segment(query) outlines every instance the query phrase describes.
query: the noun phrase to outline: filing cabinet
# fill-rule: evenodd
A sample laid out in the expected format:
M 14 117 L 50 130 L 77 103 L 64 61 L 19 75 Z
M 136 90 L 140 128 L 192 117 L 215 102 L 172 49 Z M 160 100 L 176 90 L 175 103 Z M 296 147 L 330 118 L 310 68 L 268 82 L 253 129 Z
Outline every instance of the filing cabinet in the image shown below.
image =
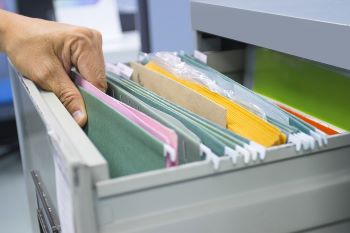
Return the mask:
M 285 144 L 267 149 L 266 159 L 262 161 L 253 161 L 247 164 L 240 160 L 235 166 L 229 158 L 221 157 L 218 171 L 214 169 L 210 161 L 200 161 L 172 168 L 158 170 L 112 179 L 108 176 L 108 165 L 103 157 L 85 134 L 74 121 L 54 94 L 41 90 L 30 81 L 24 78 L 11 66 L 11 76 L 14 95 L 16 116 L 23 164 L 34 231 L 39 232 L 38 216 L 47 223 L 40 223 L 44 228 L 57 230 L 57 225 L 69 232 L 100 233 L 123 232 L 310 232 L 348 232 L 350 228 L 350 155 L 350 134 L 346 132 L 328 137 L 328 145 L 310 150 L 296 151 L 295 146 L 291 144 Z M 298 43 L 281 48 L 286 42 L 275 44 L 268 41 L 272 35 L 261 36 L 261 43 L 256 39 L 251 39 L 255 34 L 243 30 L 244 22 L 229 24 L 230 20 L 236 20 L 259 13 L 254 2 L 197 0 L 191 2 L 192 22 L 195 30 L 197 48 L 202 51 L 217 51 L 208 55 L 208 61 L 224 72 L 249 86 L 251 82 L 249 67 L 254 66 L 251 56 L 252 44 L 277 50 L 311 59 L 316 59 L 313 53 L 297 48 Z M 58 219 L 55 223 L 50 222 L 44 210 L 46 206 L 38 205 L 38 197 L 43 193 L 51 199 L 50 209 L 57 213 Z M 327 58 L 320 55 L 320 61 L 348 69 L 347 65 L 331 56 Z M 249 11 L 240 9 L 248 4 L 253 10 Z M 214 19 L 205 17 L 209 14 L 218 17 Z M 38 173 L 41 181 L 32 178 Z M 276 19 L 284 22 L 280 13 Z M 227 55 L 227 50 L 232 50 L 234 55 Z M 226 61 L 230 57 L 233 69 Z M 44 191 L 38 188 L 38 182 L 44 187 Z M 334 26 L 330 23 L 325 28 Z M 228 18 L 232 15 L 239 18 Z M 318 23 L 318 17 L 313 22 Z

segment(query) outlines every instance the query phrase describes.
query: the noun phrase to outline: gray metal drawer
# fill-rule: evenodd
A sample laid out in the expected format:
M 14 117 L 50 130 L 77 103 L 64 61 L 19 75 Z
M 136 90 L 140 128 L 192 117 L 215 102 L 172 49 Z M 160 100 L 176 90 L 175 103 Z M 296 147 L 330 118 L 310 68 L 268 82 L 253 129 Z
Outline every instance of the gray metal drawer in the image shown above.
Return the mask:
M 54 160 L 58 164 L 68 187 L 72 210 L 72 218 L 64 221 L 72 221 L 76 232 L 92 233 L 123 232 L 231 232 L 235 230 L 239 232 L 294 232 L 310 230 L 342 229 L 349 224 L 345 221 L 350 218 L 350 203 L 347 199 L 350 195 L 350 133 L 329 137 L 328 146 L 310 151 L 296 151 L 293 145 L 283 145 L 268 149 L 266 159 L 246 165 L 242 160 L 236 166 L 227 158 L 221 158 L 219 170 L 214 170 L 211 162 L 203 161 L 169 169 L 165 169 L 114 179 L 108 178 L 108 167 L 105 160 L 53 94 L 40 90 L 30 81 L 23 78 L 12 68 L 12 78 L 23 163 L 27 181 L 29 200 L 35 203 L 35 194 L 29 172 L 34 169 L 40 171 L 52 200 L 59 200 L 57 189 L 57 173 L 54 168 Z M 57 208 L 67 203 L 54 201 Z M 31 211 L 35 211 L 35 205 L 31 204 Z M 35 218 L 32 223 L 38 223 Z

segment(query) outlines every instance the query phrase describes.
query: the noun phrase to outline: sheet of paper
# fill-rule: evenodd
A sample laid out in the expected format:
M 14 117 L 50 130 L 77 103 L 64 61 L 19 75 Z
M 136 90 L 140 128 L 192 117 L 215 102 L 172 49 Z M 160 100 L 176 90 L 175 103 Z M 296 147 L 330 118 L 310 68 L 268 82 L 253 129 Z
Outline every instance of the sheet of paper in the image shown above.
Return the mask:
M 132 76 L 132 80 L 139 83 L 140 85 L 145 87 L 145 88 L 154 92 L 168 100 L 201 116 L 206 119 L 210 120 L 223 127 L 226 127 L 226 111 L 223 107 L 219 105 L 202 95 L 181 84 L 162 75 L 154 72 L 148 69 L 142 65 L 134 62 L 130 64 L 134 71 Z

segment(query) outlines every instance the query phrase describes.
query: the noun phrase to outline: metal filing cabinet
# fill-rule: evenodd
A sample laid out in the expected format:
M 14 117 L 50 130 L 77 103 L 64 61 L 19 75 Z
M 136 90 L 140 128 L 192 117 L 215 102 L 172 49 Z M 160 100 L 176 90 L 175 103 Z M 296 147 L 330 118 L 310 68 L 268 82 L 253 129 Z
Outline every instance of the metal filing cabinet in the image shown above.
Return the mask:
M 30 81 L 25 79 L 12 67 L 11 73 L 22 158 L 34 230 L 39 233 L 38 215 L 51 215 L 45 212 L 45 204 L 66 217 L 58 219 L 62 228 L 87 233 L 138 232 L 331 232 L 349 232 L 350 226 L 350 133 L 345 133 L 328 137 L 328 146 L 306 151 L 296 151 L 295 146 L 288 144 L 267 149 L 266 160 L 247 163 L 240 161 L 234 166 L 229 158 L 220 158 L 220 168 L 214 171 L 212 164 L 208 161 L 197 162 L 173 168 L 153 171 L 114 179 L 108 177 L 108 167 L 105 160 L 54 95 L 39 89 Z M 319 45 L 310 44 L 316 36 L 311 30 L 315 27 L 320 33 L 329 29 L 344 36 L 350 35 L 349 25 L 338 28 L 338 24 L 311 17 L 305 25 L 310 32 L 300 40 L 292 42 L 284 40 L 287 36 L 285 26 L 298 30 L 304 21 L 296 17 L 285 17 L 281 10 L 269 6 L 278 6 L 277 1 L 264 1 L 269 12 L 265 14 L 259 10 L 259 1 L 221 1 L 197 0 L 191 2 L 192 23 L 196 32 L 198 49 L 202 51 L 211 50 L 219 51 L 218 58 L 210 58 L 218 67 L 223 62 L 225 46 L 219 45 L 224 40 L 231 40 L 229 48 L 233 48 L 237 41 L 264 47 L 303 57 L 346 69 L 350 69 L 348 61 L 349 48 L 338 49 L 337 43 L 330 50 L 326 45 L 323 51 L 316 51 L 317 45 L 322 47 L 327 40 L 323 38 Z M 254 65 L 248 58 L 250 46 L 244 46 L 243 57 L 239 51 L 234 56 L 238 63 L 249 66 Z M 271 25 L 270 29 L 279 30 L 279 34 L 275 31 L 261 35 L 259 29 L 266 21 L 282 25 Z M 305 3 L 295 0 L 286 2 L 295 10 Z M 240 76 L 249 84 L 249 68 Z M 48 197 L 52 201 L 46 202 L 44 197 Z M 46 226 L 50 229 L 50 220 Z M 55 226 L 55 221 L 51 221 L 51 225 Z M 43 185 L 47 190 L 40 190 Z

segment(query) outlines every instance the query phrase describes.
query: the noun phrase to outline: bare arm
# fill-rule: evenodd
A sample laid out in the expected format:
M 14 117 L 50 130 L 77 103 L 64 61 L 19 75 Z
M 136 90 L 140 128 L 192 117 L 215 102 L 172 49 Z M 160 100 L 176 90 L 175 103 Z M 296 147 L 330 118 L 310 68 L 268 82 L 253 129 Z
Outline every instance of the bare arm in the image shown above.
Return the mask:
M 0 51 L 5 52 L 16 67 L 22 74 L 33 81 L 42 88 L 54 92 L 72 115 L 79 125 L 83 126 L 86 122 L 87 118 L 85 107 L 81 95 L 69 77 L 68 73 L 72 67 L 76 67 L 85 78 L 101 90 L 105 91 L 107 86 L 105 78 L 105 70 L 102 49 L 102 38 L 100 33 L 94 30 L 48 21 L 26 17 L 0 10 Z

